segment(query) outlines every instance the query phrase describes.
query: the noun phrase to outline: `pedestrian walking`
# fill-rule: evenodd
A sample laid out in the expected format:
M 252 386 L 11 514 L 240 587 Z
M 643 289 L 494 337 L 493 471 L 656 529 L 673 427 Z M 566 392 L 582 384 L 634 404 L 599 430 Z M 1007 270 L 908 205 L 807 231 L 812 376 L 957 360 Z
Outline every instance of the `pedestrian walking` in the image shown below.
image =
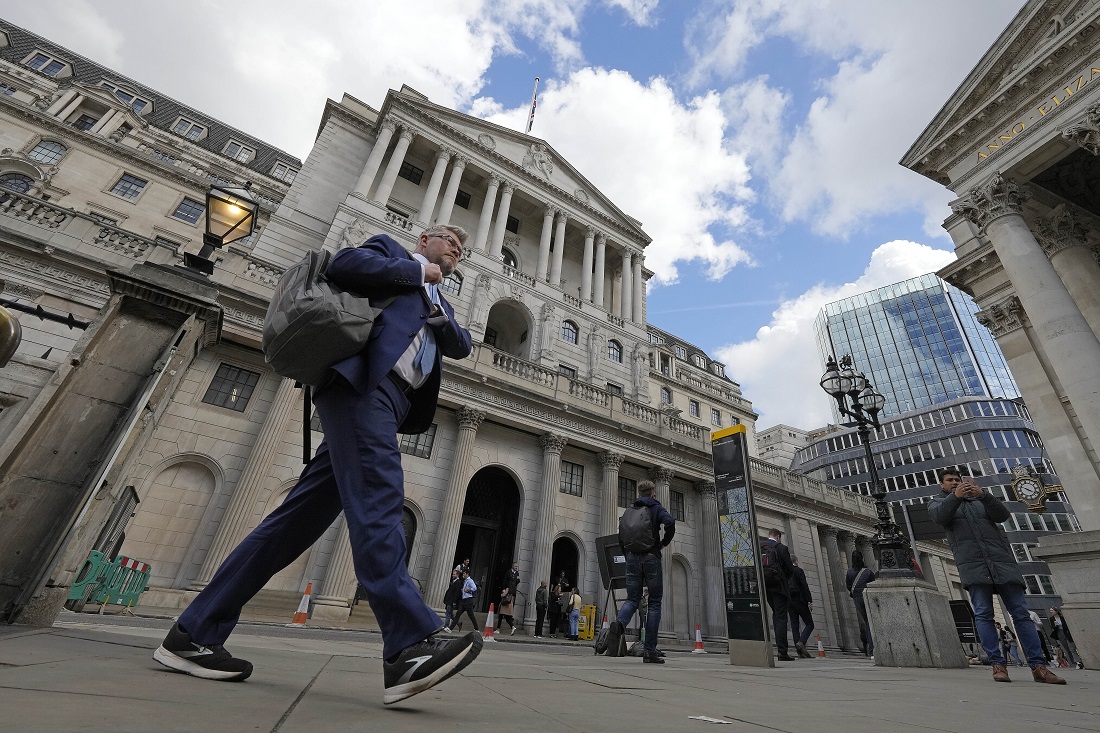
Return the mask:
M 944 469 L 940 474 L 941 493 L 928 503 L 928 512 L 931 519 L 945 528 L 958 570 L 961 583 L 970 595 L 979 639 L 993 669 L 993 680 L 1000 682 L 1011 682 L 993 619 L 993 594 L 1000 596 L 1014 624 L 1018 639 L 1036 682 L 1050 684 L 1066 684 L 1065 680 L 1049 670 L 1043 656 L 1039 636 L 1030 620 L 1025 598 L 1025 583 L 1001 523 L 1009 519 L 1011 514 L 1002 501 L 968 479 L 964 480 L 956 469 Z
M 252 674 L 252 663 L 232 656 L 223 646 L 238 621 L 241 609 L 270 579 L 315 543 L 343 511 L 351 544 L 354 569 L 383 633 L 384 704 L 394 703 L 432 687 L 470 664 L 482 649 L 481 636 L 475 632 L 453 639 L 436 635 L 444 627 L 440 618 L 427 606 L 405 567 L 406 546 L 401 526 L 405 487 L 397 433 L 421 434 L 432 426 L 441 382 L 442 358 L 463 359 L 473 351 L 470 334 L 457 321 L 439 286 L 455 270 L 468 234 L 458 226 L 442 225 L 425 229 L 412 253 L 387 235 L 375 235 L 358 247 L 343 248 L 332 257 L 325 274 L 338 288 L 389 303 L 378 317 L 364 350 L 332 366 L 327 382 L 315 390 L 313 399 L 326 436 L 286 499 L 241 542 L 179 618 L 153 656 L 164 665 L 200 678 L 240 681 Z
M 789 655 L 787 630 L 790 600 L 790 579 L 795 573 L 789 550 L 781 541 L 782 533 L 778 528 L 769 529 L 768 537 L 760 542 L 761 561 L 766 599 L 772 610 L 773 628 L 779 661 L 794 661 Z
M 656 484 L 648 480 L 637 483 L 637 497 L 631 506 L 624 510 L 619 522 L 619 542 L 626 556 L 626 582 L 627 598 L 614 621 L 609 625 L 607 655 L 622 656 L 624 647 L 623 635 L 642 599 L 643 587 L 648 590 L 649 603 L 646 616 L 643 662 L 663 664 L 664 660 L 656 648 L 658 632 L 662 612 L 663 580 L 661 550 L 670 544 L 675 533 L 675 519 L 654 496 Z M 664 527 L 663 539 L 659 530 Z
M 861 635 L 864 640 L 864 652 L 866 656 L 873 657 L 874 653 L 874 645 L 872 631 L 870 626 L 863 595 L 867 584 L 876 580 L 876 575 L 866 565 L 862 552 L 857 550 L 852 553 L 850 566 L 846 575 L 846 586 L 855 606 Z
M 458 570 L 452 571 L 451 581 L 444 596 L 445 614 L 444 627 L 444 631 L 448 633 L 452 631 L 452 623 L 455 629 L 461 625 L 458 617 L 461 604 L 461 596 L 463 584 L 463 578 Z
M 462 572 L 461 609 L 459 615 L 465 614 L 470 619 L 473 633 L 478 633 L 479 628 L 477 619 L 474 614 L 474 610 L 478 589 L 476 584 L 470 576 L 469 571 L 467 570 Z
M 1050 646 L 1046 631 L 1045 623 L 1036 611 L 1029 609 L 1028 613 L 1032 623 L 1035 627 L 1041 643 L 1045 659 L 1048 664 L 1052 662 L 1055 658 Z
M 1078 669 L 1084 668 L 1068 625 L 1059 609 L 1052 607 L 1048 609 L 1048 626 L 1052 638 L 1057 641 L 1062 650 L 1067 661 Z
M 1015 659 L 1016 666 L 1024 666 L 1017 652 L 1017 641 L 1016 636 L 1013 631 L 999 622 L 995 622 L 1001 647 L 1001 651 L 1007 662 L 1009 656 Z
M 516 628 L 513 615 L 514 597 L 509 592 L 509 588 L 505 587 L 501 591 L 499 602 L 497 619 L 495 626 L 495 630 L 499 631 L 503 621 L 507 621 L 511 630 L 509 635 L 514 635 Z
M 540 587 L 536 590 L 535 597 L 536 617 L 534 638 L 543 638 L 544 621 L 546 616 L 549 600 L 549 595 L 548 584 L 545 580 L 540 582 Z
M 805 572 L 798 564 L 798 557 L 792 555 L 791 560 L 793 568 L 793 574 L 789 581 L 790 597 L 790 602 L 788 611 L 792 636 L 795 640 L 795 649 L 799 656 L 805 658 L 811 658 L 811 654 L 806 650 L 806 644 L 815 627 L 812 616 L 812 598 Z M 800 621 L 805 624 L 800 634 Z

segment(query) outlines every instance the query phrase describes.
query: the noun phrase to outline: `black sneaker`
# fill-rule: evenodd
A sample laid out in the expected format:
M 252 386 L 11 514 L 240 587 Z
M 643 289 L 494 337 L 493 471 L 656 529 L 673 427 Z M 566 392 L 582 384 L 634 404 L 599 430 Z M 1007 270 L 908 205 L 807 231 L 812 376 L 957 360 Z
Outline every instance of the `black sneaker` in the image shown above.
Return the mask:
M 655 652 L 651 653 L 645 653 L 643 657 L 643 663 L 664 664 L 666 660 L 661 656 L 659 652 Z
M 624 629 L 623 624 L 617 620 L 610 623 L 607 638 L 606 655 L 612 657 L 618 657 L 623 656 L 624 648 L 623 637 Z
M 426 690 L 462 670 L 477 657 L 483 646 L 482 634 L 473 631 L 457 639 L 446 639 L 433 635 L 404 649 L 393 662 L 384 662 L 384 704 L 392 704 Z
M 234 657 L 220 645 L 206 647 L 193 642 L 188 634 L 179 628 L 178 624 L 174 624 L 162 644 L 153 654 L 153 658 L 164 666 L 199 678 L 222 681 L 242 681 L 248 678 L 253 670 L 253 665 L 247 661 Z

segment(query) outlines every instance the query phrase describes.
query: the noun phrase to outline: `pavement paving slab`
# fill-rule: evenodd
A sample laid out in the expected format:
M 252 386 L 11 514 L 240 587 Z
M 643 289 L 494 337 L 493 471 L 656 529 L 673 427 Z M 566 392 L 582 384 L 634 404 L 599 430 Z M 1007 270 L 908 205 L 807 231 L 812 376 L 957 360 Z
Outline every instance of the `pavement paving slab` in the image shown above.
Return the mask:
M 587 646 L 522 643 L 487 644 L 479 659 L 462 673 L 435 688 L 393 706 L 382 706 L 381 639 L 378 633 L 242 624 L 226 646 L 235 654 L 253 662 L 257 671 L 244 683 L 220 683 L 196 679 L 166 669 L 150 658 L 172 621 L 70 615 L 50 629 L 0 627 L 0 732 L 134 731 L 143 733 L 267 731 L 279 733 L 346 731 L 465 731 L 567 733 L 574 731 L 739 731 L 800 733 L 912 731 L 916 733 L 972 732 L 1100 731 L 1100 671 L 1059 669 L 1070 682 L 1065 686 L 1035 685 L 1026 669 L 1012 668 L 1013 685 L 993 683 L 988 667 L 953 670 L 880 668 L 861 658 L 814 658 L 761 669 L 730 666 L 727 655 L 669 651 L 666 665 L 644 665 L 640 659 L 596 657 Z

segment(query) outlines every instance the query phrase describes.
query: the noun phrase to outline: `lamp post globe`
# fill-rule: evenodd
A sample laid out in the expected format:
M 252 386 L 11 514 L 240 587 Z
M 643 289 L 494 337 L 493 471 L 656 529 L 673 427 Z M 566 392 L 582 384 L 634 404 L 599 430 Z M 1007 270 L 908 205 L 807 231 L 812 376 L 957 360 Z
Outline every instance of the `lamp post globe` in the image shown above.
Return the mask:
M 819 380 L 819 384 L 826 393 L 835 398 L 838 398 L 844 394 L 837 365 L 831 355 L 826 365 L 826 371 Z

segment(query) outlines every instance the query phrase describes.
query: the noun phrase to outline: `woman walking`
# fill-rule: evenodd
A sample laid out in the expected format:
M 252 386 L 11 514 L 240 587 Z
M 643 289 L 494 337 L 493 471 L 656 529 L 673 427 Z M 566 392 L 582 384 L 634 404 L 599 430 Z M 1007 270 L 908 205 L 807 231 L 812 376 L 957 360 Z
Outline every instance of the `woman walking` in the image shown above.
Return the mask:
M 861 633 L 865 640 L 864 652 L 866 656 L 873 657 L 874 653 L 874 645 L 863 595 L 866 585 L 876 579 L 875 574 L 866 566 L 862 552 L 857 550 L 852 553 L 852 562 L 846 576 L 846 586 L 852 598 L 856 608 Z
M 507 621 L 511 629 L 510 635 L 514 635 L 516 628 L 513 615 L 514 598 L 509 591 L 509 587 L 506 587 L 501 590 L 501 595 L 499 605 L 499 611 L 497 620 L 495 630 L 499 631 L 503 621 Z
M 1069 627 L 1059 609 L 1052 607 L 1048 609 L 1049 615 L 1048 621 L 1051 638 L 1055 639 L 1064 651 L 1067 661 L 1078 669 L 1084 669 L 1071 634 Z

